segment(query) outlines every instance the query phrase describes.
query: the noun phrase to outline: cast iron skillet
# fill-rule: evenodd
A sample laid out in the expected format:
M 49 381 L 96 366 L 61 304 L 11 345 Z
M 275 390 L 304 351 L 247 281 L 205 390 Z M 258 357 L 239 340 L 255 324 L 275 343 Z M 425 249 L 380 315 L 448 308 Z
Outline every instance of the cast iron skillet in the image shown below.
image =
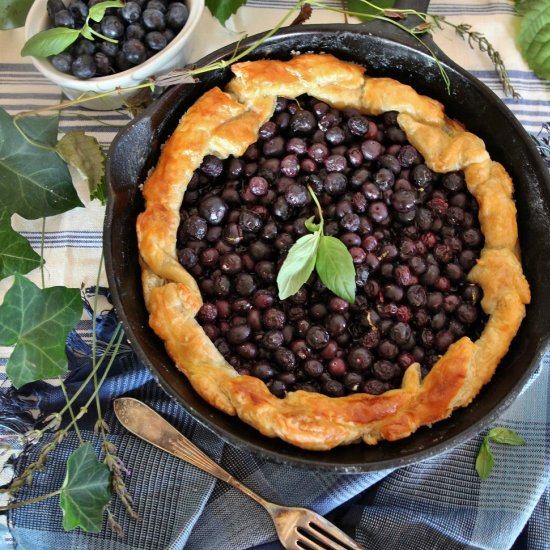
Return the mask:
M 255 59 L 266 57 L 288 59 L 291 51 L 329 52 L 342 59 L 365 64 L 369 75 L 393 77 L 444 103 L 448 115 L 461 121 L 484 140 L 491 157 L 504 165 L 514 180 L 524 269 L 532 289 L 532 304 L 508 354 L 500 364 L 494 377 L 469 407 L 454 412 L 451 418 L 421 429 L 407 439 L 370 446 L 358 444 L 323 452 L 304 451 L 279 440 L 265 437 L 244 423 L 213 408 L 197 395 L 166 353 L 162 343 L 148 326 L 148 317 L 142 297 L 135 228 L 136 215 L 143 210 L 142 195 L 138 188 L 157 161 L 161 145 L 173 131 L 181 115 L 203 92 L 215 85 L 225 86 L 231 76 L 229 69 L 205 74 L 196 85 L 183 85 L 170 89 L 145 112 L 118 135 L 111 148 L 107 165 L 109 196 L 104 235 L 107 274 L 116 310 L 139 357 L 147 365 L 162 388 L 195 418 L 233 445 L 286 465 L 338 472 L 357 472 L 398 467 L 436 455 L 466 440 L 482 430 L 511 404 L 535 369 L 547 344 L 550 327 L 550 177 L 530 138 L 512 114 L 492 92 L 438 51 L 451 82 L 451 90 L 448 94 L 435 61 L 413 40 L 390 26 L 370 25 L 310 25 L 285 29 L 268 40 L 248 58 Z M 229 45 L 204 59 L 197 65 L 204 65 L 229 56 L 235 48 Z M 252 37 L 239 46 L 244 49 L 256 39 Z M 422 1 L 416 5 L 425 9 L 428 2 Z

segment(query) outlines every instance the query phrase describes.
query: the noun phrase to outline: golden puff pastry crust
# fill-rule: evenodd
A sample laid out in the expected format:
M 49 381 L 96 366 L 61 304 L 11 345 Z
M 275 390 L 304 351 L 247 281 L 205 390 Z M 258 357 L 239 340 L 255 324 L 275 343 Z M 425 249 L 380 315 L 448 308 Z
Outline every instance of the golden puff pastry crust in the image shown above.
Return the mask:
M 198 393 L 213 406 L 246 422 L 268 437 L 277 437 L 304 449 L 327 450 L 340 445 L 363 441 L 368 444 L 407 437 L 420 427 L 448 417 L 454 409 L 468 405 L 491 378 L 521 323 L 531 294 L 518 257 L 517 227 L 512 181 L 502 166 L 490 159 L 483 141 L 446 116 L 440 103 L 391 78 L 366 78 L 363 67 L 342 61 L 328 54 L 303 54 L 286 61 L 266 60 L 233 64 L 234 77 L 224 91 L 214 87 L 188 109 L 164 147 L 158 163 L 144 184 L 145 211 L 138 216 L 137 229 L 144 294 L 152 328 L 165 344 L 170 356 Z M 272 116 L 277 96 L 295 98 L 306 93 L 337 108 L 353 107 L 370 116 L 393 110 L 399 112 L 398 123 L 432 170 L 442 173 L 464 169 L 467 186 L 479 203 L 479 219 L 486 243 L 477 264 L 467 276 L 484 290 L 482 308 L 490 317 L 478 341 L 465 337 L 454 343 L 422 380 L 418 363 L 406 370 L 401 387 L 379 395 L 361 394 L 337 397 L 301 391 L 290 392 L 283 400 L 272 395 L 266 385 L 255 377 L 239 375 L 225 360 L 194 318 L 203 301 L 196 282 L 176 258 L 176 234 L 180 218 L 179 210 L 189 180 L 206 154 L 223 158 L 242 155 L 249 145 L 257 140 L 259 127 Z

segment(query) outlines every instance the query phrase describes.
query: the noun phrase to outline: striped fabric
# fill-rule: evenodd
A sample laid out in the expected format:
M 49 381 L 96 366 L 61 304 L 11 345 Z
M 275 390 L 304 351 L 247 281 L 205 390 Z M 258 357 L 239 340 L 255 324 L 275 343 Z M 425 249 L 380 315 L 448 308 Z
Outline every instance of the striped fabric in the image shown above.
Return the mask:
M 160 391 L 145 368 L 129 353 L 127 359 L 106 383 L 102 397 L 104 403 L 121 394 L 133 395 L 152 405 L 243 482 L 267 498 L 284 504 L 308 506 L 330 517 L 370 550 L 415 549 L 524 549 L 550 549 L 550 523 L 548 481 L 550 460 L 549 409 L 548 405 L 550 354 L 546 354 L 530 384 L 495 424 L 511 428 L 525 437 L 528 444 L 512 449 L 495 446 L 496 469 L 488 480 L 481 483 L 473 469 L 482 434 L 439 457 L 398 470 L 358 475 L 340 475 L 305 472 L 279 466 L 227 445 L 195 422 Z M 166 549 L 212 550 L 281 549 L 268 516 L 243 495 L 125 433 L 108 411 L 111 436 L 131 474 L 126 478 L 142 521 L 128 520 L 117 498 L 110 507 L 127 534 L 121 539 L 105 527 L 100 534 L 90 535 L 78 530 L 66 534 L 62 528 L 62 515 L 55 498 L 9 515 L 10 531 L 0 531 L 0 547 L 44 550 L 58 547 L 101 550 Z M 518 102 L 504 96 L 489 58 L 459 38 L 451 28 L 436 32 L 435 41 L 444 52 L 493 89 L 533 135 L 548 136 L 542 125 L 550 120 L 550 84 L 537 79 L 528 69 L 513 43 L 518 23 L 511 1 L 470 0 L 452 1 L 432 1 L 430 10 L 456 24 L 465 23 L 484 33 L 502 54 L 513 84 L 522 97 Z M 85 185 L 79 180 L 77 186 L 85 207 L 45 220 L 46 285 L 92 286 L 96 281 L 102 242 L 103 207 L 87 199 Z M 11 113 L 43 107 L 60 101 L 60 91 L 40 75 L 29 61 L 18 54 L 23 42 L 23 30 L 0 32 L 0 104 Z M 193 59 L 238 39 L 244 28 L 249 35 L 275 24 L 294 3 L 290 0 L 249 0 L 247 7 L 239 10 L 224 29 L 205 11 L 191 49 Z M 107 147 L 118 129 L 130 120 L 123 113 L 70 109 L 61 115 L 60 131 L 83 129 Z M 21 498 L 31 498 L 61 486 L 66 458 L 77 443 L 73 436 L 63 448 L 56 450 L 45 473 L 36 475 L 32 486 L 21 492 Z M 13 225 L 39 251 L 41 240 L 41 220 L 29 222 L 14 216 Z M 62 400 L 59 390 L 49 389 L 38 403 L 43 410 L 53 410 Z M 344 17 L 331 11 L 315 10 L 311 23 L 342 22 Z M 78 328 L 85 341 L 91 339 L 91 323 L 84 318 Z M 0 374 L 12 350 L 0 346 Z M 83 425 L 84 437 L 99 444 L 90 426 Z M 9 279 L 0 282 L 0 301 L 13 281 Z M 41 276 L 36 270 L 27 276 L 39 285 Z M 338 8 L 342 2 L 335 0 L 326 4 Z M 9 385 L 1 373 L 3 392 Z M 105 273 L 101 274 L 100 285 L 106 285 Z

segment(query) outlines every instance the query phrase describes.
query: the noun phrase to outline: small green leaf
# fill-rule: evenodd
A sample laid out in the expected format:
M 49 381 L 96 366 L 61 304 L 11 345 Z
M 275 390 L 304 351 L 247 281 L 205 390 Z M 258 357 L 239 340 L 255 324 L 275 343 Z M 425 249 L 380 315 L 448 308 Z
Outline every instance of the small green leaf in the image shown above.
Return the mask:
M 517 434 L 513 431 L 509 429 L 502 427 L 495 427 L 488 432 L 487 437 L 490 441 L 500 444 L 510 445 L 515 446 L 523 445 L 525 443 L 525 439 Z
M 538 77 L 546 80 L 550 80 L 550 55 L 548 55 L 548 45 L 550 42 L 550 2 L 523 2 L 519 7 L 523 16 L 520 31 L 518 37 L 518 44 L 520 51 L 531 69 L 535 72 Z
M 104 16 L 107 9 L 112 8 L 120 8 L 125 5 L 120 1 L 114 0 L 112 1 L 107 1 L 96 4 L 89 10 L 88 17 L 96 22 L 100 22 Z
M 347 248 L 338 238 L 331 236 L 323 236 L 320 241 L 317 254 L 316 266 L 316 270 L 322 282 L 333 292 L 340 297 L 352 304 L 354 303 L 356 287 L 355 278 L 355 269 L 353 264 L 353 260 Z
M 91 443 L 86 443 L 71 454 L 67 462 L 66 476 L 60 493 L 60 505 L 63 511 L 63 526 L 66 531 L 79 527 L 88 532 L 98 533 L 102 527 L 104 509 L 111 497 L 110 473 L 107 466 L 99 462 Z
M 494 459 L 489 445 L 489 441 L 487 437 L 485 437 L 482 443 L 477 457 L 475 466 L 477 472 L 479 476 L 482 480 L 486 479 L 490 475 L 494 465 Z
M 246 0 L 206 0 L 206 5 L 214 17 L 218 19 L 223 26 L 228 18 L 235 13 L 242 6 L 246 4 Z
M 104 183 L 105 170 L 104 166 L 105 160 L 105 156 L 97 139 L 80 131 L 73 131 L 66 134 L 57 144 L 56 149 L 65 162 L 76 169 L 79 173 L 87 182 L 91 199 L 96 198 L 100 200 L 102 204 L 105 204 L 106 198 L 105 181 Z
M 347 0 L 347 9 L 355 14 L 362 14 L 360 15 L 356 15 L 361 21 L 368 21 L 372 19 L 371 15 L 382 15 L 379 11 L 391 8 L 395 5 L 395 0 L 374 0 L 371 5 L 370 5 L 362 0 Z
M 12 117 L 4 110 L 0 108 L 0 205 L 28 219 L 35 219 L 62 213 L 75 207 L 82 205 L 74 188 L 67 166 L 55 151 L 37 147 L 26 140 L 15 126 Z M 52 118 L 28 117 L 19 122 L 32 137 L 43 136 L 39 141 L 47 141 L 51 140 Z M 32 132 L 27 131 L 32 128 Z
M 277 276 L 277 281 L 280 300 L 285 299 L 297 292 L 309 278 L 315 267 L 316 256 L 320 238 L 320 231 L 300 237 L 290 249 L 286 258 Z
M 40 265 L 40 257 L 32 248 L 27 240 L 11 228 L 11 213 L 5 208 L 0 208 L 0 241 L 3 245 L 0 248 L 0 280 L 16 273 L 24 274 L 34 269 Z
M 34 0 L 0 0 L 0 30 L 7 30 L 20 27 L 24 25 L 28 11 L 32 5 Z
M 16 388 L 33 381 L 57 376 L 67 371 L 67 358 L 65 352 L 65 343 L 69 332 L 80 319 L 83 307 L 80 292 L 78 288 L 54 287 L 41 289 L 21 275 L 16 275 L 14 283 L 5 295 L 4 300 L 0 308 L 0 345 L 15 347 L 6 365 L 6 373 Z
M 21 52 L 21 56 L 31 56 L 44 58 L 49 56 L 58 54 L 62 52 L 69 46 L 76 41 L 80 34 L 80 30 L 61 27 L 44 30 L 31 37 L 25 44 Z

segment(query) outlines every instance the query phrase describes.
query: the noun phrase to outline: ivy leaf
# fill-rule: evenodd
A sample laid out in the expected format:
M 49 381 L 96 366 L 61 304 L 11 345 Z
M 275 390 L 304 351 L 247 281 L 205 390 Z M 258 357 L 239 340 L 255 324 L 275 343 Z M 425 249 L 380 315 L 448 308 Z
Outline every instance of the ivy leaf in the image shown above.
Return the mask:
M 4 110 L 0 108 L 0 205 L 28 219 L 35 219 L 58 214 L 82 205 L 73 186 L 69 172 L 66 165 L 55 151 L 37 147 L 26 140 L 14 125 L 11 116 Z M 36 117 L 25 119 L 25 129 L 33 127 L 33 135 L 45 133 L 40 129 L 51 127 L 51 120 Z
M 18 273 L 22 274 L 27 273 L 40 265 L 40 257 L 32 248 L 26 239 L 12 229 L 11 222 L 11 213 L 5 208 L 0 208 L 0 242 L 4 243 L 0 249 L 0 280 L 8 276 Z
M 372 20 L 372 15 L 380 14 L 380 7 L 382 10 L 391 8 L 395 5 L 395 0 L 377 0 L 372 3 L 377 6 L 370 6 L 361 0 L 347 0 L 347 9 L 355 15 L 362 21 L 367 21 Z
M 489 441 L 487 437 L 485 437 L 481 445 L 476 461 L 475 467 L 479 477 L 483 480 L 489 477 L 494 465 L 494 459 L 489 445 Z
M 61 53 L 69 46 L 76 41 L 80 34 L 80 30 L 76 29 L 71 29 L 63 27 L 58 27 L 42 31 L 34 35 L 25 43 L 21 52 L 22 56 L 46 57 Z
M 510 445 L 515 446 L 523 445 L 525 443 L 525 439 L 517 434 L 513 431 L 509 429 L 502 427 L 495 427 L 488 432 L 487 437 L 490 441 L 500 444 Z
M 59 120 L 59 116 L 54 115 L 44 116 L 23 117 L 18 120 L 18 125 L 25 135 L 34 141 L 53 148 L 57 142 Z
M 105 175 L 105 156 L 97 139 L 80 131 L 74 131 L 66 134 L 56 145 L 56 150 L 64 161 L 69 165 L 75 168 L 86 181 L 89 189 L 91 199 L 96 198 L 104 205 L 106 201 L 106 194 L 104 177 Z
M 519 11 L 523 14 L 523 18 L 518 38 L 518 45 L 521 53 L 528 64 L 538 77 L 546 80 L 550 80 L 550 57 L 548 54 L 548 45 L 550 41 L 550 2 L 530 1 L 532 2 L 521 2 L 518 6 Z
M 100 532 L 102 525 L 104 509 L 111 497 L 110 474 L 108 467 L 99 462 L 91 443 L 85 443 L 71 454 L 67 462 L 66 476 L 60 494 L 60 505 L 63 511 L 63 525 L 65 530 L 70 530 L 79 527 L 88 532 Z
M 280 300 L 285 299 L 297 292 L 309 278 L 315 267 L 317 251 L 321 234 L 318 230 L 317 232 L 303 236 L 297 240 L 290 249 L 286 258 L 277 276 L 277 281 Z
M 0 308 L 0 345 L 15 347 L 6 365 L 6 373 L 16 388 L 33 381 L 50 378 L 61 374 L 67 371 L 67 358 L 65 354 L 65 343 L 69 332 L 80 319 L 82 311 L 82 302 L 79 288 L 55 287 L 40 289 L 30 281 L 21 275 L 16 275 L 14 283 L 8 291 Z
M 0 30 L 7 30 L 20 27 L 24 25 L 28 11 L 32 5 L 34 0 L 0 0 Z
M 320 241 L 317 254 L 316 266 L 316 270 L 322 282 L 333 292 L 340 297 L 353 304 L 355 300 L 356 282 L 355 284 L 355 269 L 353 264 L 353 260 L 347 248 L 338 238 L 331 236 L 323 236 Z
M 96 22 L 100 22 L 104 16 L 107 9 L 112 8 L 120 8 L 125 5 L 120 1 L 114 0 L 110 1 L 101 2 L 95 5 L 89 9 L 88 15 L 89 19 L 91 19 Z
M 206 5 L 214 17 L 218 19 L 223 26 L 228 18 L 235 13 L 242 6 L 246 3 L 246 0 L 206 0 Z

